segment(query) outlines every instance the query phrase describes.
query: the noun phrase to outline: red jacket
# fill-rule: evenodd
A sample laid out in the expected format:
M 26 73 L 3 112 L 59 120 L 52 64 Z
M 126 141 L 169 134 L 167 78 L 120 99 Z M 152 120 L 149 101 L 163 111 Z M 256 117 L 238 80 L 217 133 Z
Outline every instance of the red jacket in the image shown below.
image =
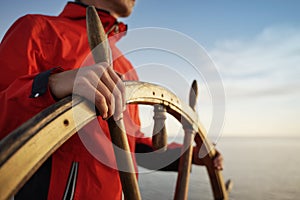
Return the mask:
M 68 70 L 80 67 L 90 51 L 86 31 L 85 7 L 74 3 L 68 3 L 62 13 L 57 17 L 38 15 L 27 15 L 17 20 L 9 30 L 4 37 L 0 47 L 0 65 L 2 69 L 0 75 L 0 88 L 1 92 L 0 101 L 0 108 L 1 112 L 0 119 L 0 140 L 24 122 L 42 110 L 55 102 L 48 89 L 45 94 L 37 98 L 29 98 L 32 88 L 33 78 L 41 72 L 59 66 L 66 70 Z M 115 160 L 111 144 L 106 140 L 109 138 L 107 123 L 99 117 L 81 130 L 80 134 L 76 134 L 64 144 L 53 154 L 52 158 L 51 181 L 48 195 L 48 199 L 62 199 L 71 166 L 74 161 L 78 162 L 78 174 L 74 199 L 121 199 L 121 186 L 118 174 L 118 171 L 106 165 L 114 165 Z M 140 123 L 138 113 L 138 109 L 136 105 L 129 105 L 124 115 L 125 125 L 127 133 L 133 136 L 140 134 L 139 129 Z M 125 78 L 128 80 L 139 80 L 132 66 L 128 60 L 121 55 L 114 62 L 114 69 L 121 74 L 126 74 Z M 118 25 L 116 19 L 104 11 L 99 11 L 99 15 L 104 25 L 106 31 L 111 29 L 116 23 L 120 31 L 126 31 L 126 26 L 120 22 Z M 134 152 L 136 137 L 128 137 L 131 150 Z M 119 51 L 112 42 L 113 56 L 120 55 Z M 110 36 L 116 34 L 114 29 L 110 32 Z M 149 139 L 146 143 L 150 144 Z

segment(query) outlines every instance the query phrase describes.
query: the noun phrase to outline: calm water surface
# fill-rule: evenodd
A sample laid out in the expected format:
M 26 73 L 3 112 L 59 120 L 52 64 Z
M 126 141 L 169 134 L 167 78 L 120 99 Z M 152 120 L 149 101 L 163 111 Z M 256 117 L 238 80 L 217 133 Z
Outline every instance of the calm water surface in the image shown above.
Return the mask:
M 240 139 L 234 138 L 225 138 L 220 140 L 217 146 L 223 154 L 225 159 L 225 167 L 223 174 L 225 179 L 232 179 L 234 186 L 230 194 L 230 199 L 245 200 L 270 200 L 296 200 L 300 199 L 300 139 L 271 139 L 265 138 L 261 139 L 247 138 Z M 173 199 L 177 175 L 177 173 L 169 172 L 154 172 L 152 173 L 143 173 L 139 175 L 139 182 L 143 199 Z M 193 200 L 200 199 L 206 200 L 213 199 L 206 171 L 203 167 L 193 166 L 190 183 L 189 199 Z

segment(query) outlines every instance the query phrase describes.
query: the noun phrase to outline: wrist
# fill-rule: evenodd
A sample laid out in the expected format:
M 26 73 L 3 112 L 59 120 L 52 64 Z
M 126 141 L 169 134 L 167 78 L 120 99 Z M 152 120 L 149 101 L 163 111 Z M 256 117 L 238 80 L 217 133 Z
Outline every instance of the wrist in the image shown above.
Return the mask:
M 67 71 L 54 74 L 50 75 L 49 80 L 49 88 L 51 93 L 55 99 L 61 99 L 72 94 L 73 88 L 73 84 L 75 79 L 75 75 L 76 75 L 72 69 L 71 71 Z

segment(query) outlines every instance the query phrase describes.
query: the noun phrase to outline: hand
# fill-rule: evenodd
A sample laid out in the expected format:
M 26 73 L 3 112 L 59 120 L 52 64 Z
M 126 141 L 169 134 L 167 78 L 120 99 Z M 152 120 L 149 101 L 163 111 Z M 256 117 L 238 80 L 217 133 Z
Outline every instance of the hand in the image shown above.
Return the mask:
M 200 147 L 197 146 L 193 148 L 193 161 L 192 159 L 193 164 L 200 165 L 205 165 L 205 160 L 203 160 L 207 158 L 208 157 L 199 158 L 199 153 Z M 220 152 L 216 150 L 216 154 L 213 160 L 213 162 L 215 169 L 219 170 L 223 170 L 223 157 Z
M 216 154 L 213 161 L 214 163 L 214 167 L 218 170 L 223 170 L 223 158 L 222 154 L 218 151 L 216 149 Z
M 76 94 L 84 97 L 94 103 L 98 110 L 101 116 L 106 119 L 113 115 L 117 121 L 121 116 L 125 108 L 125 87 L 122 81 L 113 69 L 105 63 L 100 63 L 90 66 L 84 67 L 55 74 L 51 75 L 49 78 L 49 86 L 52 93 L 56 98 L 60 99 L 72 94 Z

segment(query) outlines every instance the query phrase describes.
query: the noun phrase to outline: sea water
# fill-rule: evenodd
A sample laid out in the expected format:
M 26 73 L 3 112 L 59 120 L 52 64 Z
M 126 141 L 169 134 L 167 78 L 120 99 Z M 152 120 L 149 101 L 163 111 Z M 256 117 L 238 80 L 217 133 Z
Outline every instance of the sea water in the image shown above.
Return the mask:
M 222 153 L 224 157 L 224 166 L 223 175 L 225 180 L 230 179 L 233 181 L 233 188 L 229 195 L 230 199 L 243 200 L 300 200 L 300 139 L 294 138 L 287 139 L 279 138 L 274 139 L 268 138 L 223 138 L 218 142 L 217 147 Z M 139 183 L 143 200 L 151 199 L 173 199 L 176 183 L 177 173 L 173 172 L 153 172 L 149 173 L 143 173 L 139 174 Z M 189 186 L 189 199 L 194 200 L 198 199 L 205 200 L 213 199 L 210 184 L 205 167 L 193 166 Z

